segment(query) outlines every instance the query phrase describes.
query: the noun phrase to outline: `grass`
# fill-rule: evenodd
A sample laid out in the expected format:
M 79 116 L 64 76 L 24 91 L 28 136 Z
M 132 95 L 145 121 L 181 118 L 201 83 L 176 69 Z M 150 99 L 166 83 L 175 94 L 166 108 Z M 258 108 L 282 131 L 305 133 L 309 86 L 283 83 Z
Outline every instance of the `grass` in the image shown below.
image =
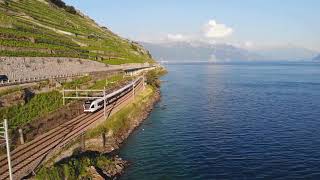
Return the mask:
M 44 93 L 35 95 L 29 102 L 24 105 L 17 105 L 5 108 L 0 109 L 0 119 L 7 118 L 9 123 L 10 129 L 22 126 L 34 120 L 34 119 L 49 113 L 55 110 L 56 110 L 62 106 L 62 96 L 58 91 L 54 91 L 52 92 Z
M 112 87 L 118 83 L 119 83 L 124 80 L 126 80 L 126 78 L 122 76 L 124 75 L 122 74 L 117 74 L 112 76 L 105 78 L 107 79 L 103 79 L 95 81 L 95 83 L 89 88 L 92 89 L 104 89 L 104 87 Z
M 79 78 L 78 78 L 70 82 L 63 83 L 62 86 L 67 89 L 76 89 L 76 87 L 78 87 L 86 83 L 87 83 L 92 80 L 91 76 L 84 76 Z
M 6 89 L 0 91 L 0 97 L 13 93 L 21 90 L 23 88 L 19 87 L 15 87 Z
M 148 84 L 155 89 L 160 87 L 161 82 L 160 81 L 159 77 L 164 75 L 168 72 L 163 68 L 158 68 L 147 72 L 146 76 L 146 80 L 147 84 Z
M 130 59 L 130 57 L 126 59 L 119 59 L 117 58 L 105 60 L 101 61 L 106 64 L 115 65 L 125 64 L 136 63 L 142 63 L 146 62 L 142 59 L 136 59 L 131 57 Z
M 139 45 L 117 36 L 107 29 L 99 26 L 90 19 L 77 14 L 69 13 L 65 9 L 53 5 L 49 5 L 39 1 L 31 0 L 25 0 L 21 1 L 8 1 L 8 5 L 0 3 L 0 45 L 7 48 L 6 52 L 1 50 L 0 55 L 5 56 L 56 57 L 69 57 L 82 58 L 99 61 L 108 64 L 141 63 L 147 62 L 152 63 L 154 62 L 150 54 Z M 12 48 L 19 48 L 19 50 L 15 50 Z
M 120 82 L 121 81 L 126 79 L 123 76 L 123 74 L 115 74 L 117 75 L 113 75 L 104 79 L 94 80 L 93 85 L 90 86 L 89 89 L 104 89 L 104 87 L 111 87 L 115 84 Z M 65 89 L 76 89 L 76 87 L 80 88 L 79 87 L 93 81 L 92 77 L 90 76 L 85 76 L 78 78 L 70 82 L 67 82 L 62 84 Z
M 97 127 L 87 132 L 86 134 L 89 138 L 93 138 L 99 136 L 103 133 L 111 131 L 115 134 L 119 133 L 120 131 L 128 128 L 129 126 L 130 121 L 132 118 L 140 115 L 140 113 L 144 112 L 146 104 L 153 95 L 154 94 L 154 90 L 149 85 L 142 93 L 136 96 L 135 100 L 110 117 L 103 123 Z

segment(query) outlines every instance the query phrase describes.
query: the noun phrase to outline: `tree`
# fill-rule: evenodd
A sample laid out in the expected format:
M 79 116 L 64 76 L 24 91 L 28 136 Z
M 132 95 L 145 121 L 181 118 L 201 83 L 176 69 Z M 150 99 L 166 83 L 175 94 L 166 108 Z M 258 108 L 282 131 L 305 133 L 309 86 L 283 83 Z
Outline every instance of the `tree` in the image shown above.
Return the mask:
M 76 9 L 72 6 L 66 6 L 65 9 L 66 11 L 72 14 L 77 14 L 77 13 Z
M 59 7 L 64 8 L 66 7 L 66 4 L 61 0 L 50 0 L 52 3 Z

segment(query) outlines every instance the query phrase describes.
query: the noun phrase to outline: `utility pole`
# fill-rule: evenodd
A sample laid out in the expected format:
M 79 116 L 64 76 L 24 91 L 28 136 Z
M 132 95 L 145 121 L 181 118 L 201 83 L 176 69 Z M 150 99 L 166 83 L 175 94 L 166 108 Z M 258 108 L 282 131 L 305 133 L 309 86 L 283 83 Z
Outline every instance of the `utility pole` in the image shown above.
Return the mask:
M 65 105 L 65 92 L 64 87 L 62 91 L 63 91 L 63 105 Z
M 12 180 L 13 180 L 12 169 L 11 163 L 10 150 L 9 139 L 8 126 L 7 119 L 4 119 L 3 125 L 0 129 L 4 129 L 4 133 L 2 130 L 2 132 L 0 131 L 4 136 L 0 135 L 0 137 L 4 138 L 6 142 L 7 158 L 8 163 L 9 175 L 9 179 Z
M 104 118 L 106 118 L 106 87 L 104 87 Z
M 20 143 L 22 144 L 26 143 L 24 141 L 23 131 L 20 127 L 18 130 L 20 138 Z
M 132 85 L 133 83 L 133 100 L 135 97 L 135 82 L 133 81 Z
M 143 87 L 143 92 L 145 89 L 145 78 L 143 74 L 143 81 L 142 79 Z

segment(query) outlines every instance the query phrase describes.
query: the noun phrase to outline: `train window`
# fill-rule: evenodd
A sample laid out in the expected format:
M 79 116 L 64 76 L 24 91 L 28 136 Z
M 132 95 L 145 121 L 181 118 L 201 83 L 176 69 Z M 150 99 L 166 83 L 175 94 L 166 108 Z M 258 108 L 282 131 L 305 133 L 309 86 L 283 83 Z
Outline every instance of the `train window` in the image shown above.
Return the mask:
M 100 106 L 104 104 L 104 101 L 101 101 L 97 104 Z
M 95 108 L 95 107 L 94 103 L 91 107 L 91 108 Z
M 90 108 L 90 104 L 84 104 L 85 109 L 89 109 Z
M 5 75 L 0 75 L 0 81 L 8 81 L 8 77 Z

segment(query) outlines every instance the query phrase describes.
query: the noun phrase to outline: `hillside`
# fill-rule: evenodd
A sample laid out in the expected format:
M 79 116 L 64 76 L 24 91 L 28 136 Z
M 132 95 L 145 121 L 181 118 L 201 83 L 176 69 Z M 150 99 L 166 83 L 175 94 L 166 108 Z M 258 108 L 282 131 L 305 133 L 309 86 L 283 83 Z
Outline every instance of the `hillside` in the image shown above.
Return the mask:
M 98 61 L 107 64 L 139 63 L 150 62 L 154 62 L 150 54 L 139 44 L 122 38 L 113 33 L 105 27 L 101 27 L 88 17 L 77 11 L 72 6 L 68 6 L 59 0 L 0 0 L 0 56 L 4 57 L 67 57 L 87 59 Z

